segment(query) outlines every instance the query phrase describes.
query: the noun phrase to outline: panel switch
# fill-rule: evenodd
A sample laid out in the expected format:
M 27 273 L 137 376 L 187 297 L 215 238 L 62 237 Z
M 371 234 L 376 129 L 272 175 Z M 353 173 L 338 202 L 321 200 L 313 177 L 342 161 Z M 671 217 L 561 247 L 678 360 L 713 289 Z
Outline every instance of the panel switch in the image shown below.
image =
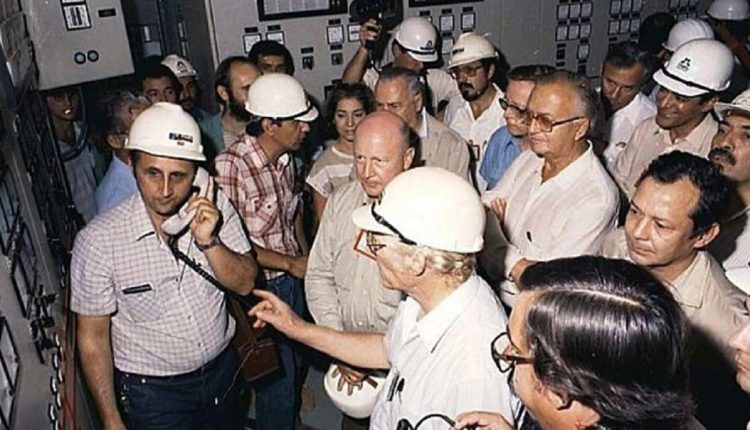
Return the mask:
M 314 57 L 312 56 L 304 56 L 306 57 L 302 57 L 302 68 L 308 70 L 312 70 L 314 67 Z

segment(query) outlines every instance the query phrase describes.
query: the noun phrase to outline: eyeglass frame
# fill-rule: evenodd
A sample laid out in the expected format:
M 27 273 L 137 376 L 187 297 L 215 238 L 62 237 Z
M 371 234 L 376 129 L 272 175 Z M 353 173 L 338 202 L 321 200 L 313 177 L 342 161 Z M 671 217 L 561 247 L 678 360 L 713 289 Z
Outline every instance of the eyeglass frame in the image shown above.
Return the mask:
M 506 99 L 501 97 L 497 100 L 499 104 L 504 111 L 515 110 L 520 117 L 524 119 L 527 109 L 528 108 L 522 108 Z
M 532 124 L 536 121 L 539 127 L 542 132 L 548 133 L 553 131 L 555 127 L 576 121 L 576 120 L 585 119 L 585 116 L 578 116 L 562 120 L 555 121 L 551 122 L 545 127 L 542 125 L 541 118 L 545 118 L 544 120 L 546 123 L 547 119 L 539 114 L 532 111 L 527 108 L 524 112 L 522 119 L 523 124 L 530 128 Z
M 534 364 L 534 357 L 528 357 L 497 351 L 495 344 L 499 342 L 503 337 L 507 337 L 508 343 L 511 346 L 517 349 L 512 342 L 508 332 L 504 331 L 499 334 L 492 341 L 490 347 L 492 358 L 499 371 L 504 374 L 511 372 L 514 370 L 517 364 Z M 507 366 L 503 366 L 503 363 L 507 363 Z
M 472 68 L 464 65 L 453 67 L 449 72 L 456 80 L 459 75 L 464 75 L 470 78 L 476 77 L 479 70 L 484 68 L 485 66 L 480 64 L 480 65 Z M 465 71 L 460 70 L 463 66 Z
M 407 238 L 394 226 L 386 220 L 379 214 L 375 210 L 376 203 L 372 203 L 371 208 L 371 214 L 377 223 L 385 227 L 398 237 L 401 242 L 407 245 L 412 246 L 417 246 L 418 244 L 414 241 Z

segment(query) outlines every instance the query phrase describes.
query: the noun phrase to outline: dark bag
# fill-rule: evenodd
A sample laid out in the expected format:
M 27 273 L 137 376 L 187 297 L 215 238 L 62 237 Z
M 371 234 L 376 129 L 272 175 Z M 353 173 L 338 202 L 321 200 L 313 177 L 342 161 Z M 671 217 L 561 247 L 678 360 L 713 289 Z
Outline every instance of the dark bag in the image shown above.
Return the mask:
M 247 313 L 252 304 L 252 299 L 238 294 L 224 287 L 217 279 L 207 272 L 194 261 L 178 249 L 175 240 L 169 243 L 173 255 L 225 294 L 227 301 L 227 309 L 236 322 L 235 334 L 231 343 L 237 354 L 240 368 L 243 378 L 249 384 L 279 370 L 280 366 L 277 348 L 273 340 L 261 330 L 254 329 Z

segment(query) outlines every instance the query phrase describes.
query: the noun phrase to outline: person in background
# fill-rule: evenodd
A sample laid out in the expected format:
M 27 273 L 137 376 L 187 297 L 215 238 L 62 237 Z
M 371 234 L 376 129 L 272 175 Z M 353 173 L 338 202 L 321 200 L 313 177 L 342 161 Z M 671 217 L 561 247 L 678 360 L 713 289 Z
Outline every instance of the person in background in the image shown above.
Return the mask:
M 137 116 L 151 104 L 145 97 L 139 96 L 128 90 L 121 89 L 111 92 L 103 97 L 100 104 L 100 110 L 104 112 L 101 137 L 103 145 L 112 150 L 113 157 L 108 169 L 102 180 L 96 189 L 95 196 L 97 214 L 104 213 L 138 190 L 136 181 L 132 170 L 129 154 L 125 147 L 130 129 Z
M 81 120 L 81 96 L 79 86 L 68 86 L 48 90 L 43 93 L 55 137 L 63 164 L 72 199 L 76 210 L 81 216 L 84 222 L 89 222 L 96 214 L 95 190 L 96 186 L 94 149 L 90 145 L 86 126 Z
M 682 308 L 691 326 L 688 342 L 690 357 L 690 379 L 691 391 L 696 399 L 698 419 L 708 428 L 738 428 L 750 419 L 750 403 L 735 384 L 728 338 L 749 319 L 743 304 L 746 296 L 727 279 L 720 265 L 711 257 L 706 248 L 716 237 L 720 229 L 719 223 L 725 213 L 729 200 L 729 187 L 716 166 L 706 159 L 681 151 L 672 151 L 657 158 L 650 164 L 637 183 L 623 227 L 607 236 L 602 248 L 602 254 L 607 257 L 628 259 L 648 270 L 670 290 Z
M 541 65 L 524 65 L 512 69 L 507 76 L 508 84 L 505 94 L 498 101 L 503 110 L 503 114 L 506 125 L 501 127 L 491 135 L 485 150 L 485 155 L 478 170 L 483 181 L 487 184 L 486 189 L 493 189 L 504 173 L 523 150 L 527 149 L 528 145 L 524 141 L 524 137 L 529 129 L 524 122 L 524 116 L 527 104 L 536 79 L 554 71 L 553 66 Z
M 147 59 L 140 66 L 136 73 L 142 94 L 153 104 L 159 102 L 166 102 L 179 104 L 180 94 L 182 86 L 180 82 L 172 71 L 166 66 Z
M 367 42 L 376 42 L 381 36 L 381 26 L 372 18 L 360 26 L 359 37 L 360 45 L 355 54 L 346 66 L 341 81 L 351 83 L 362 82 L 374 91 L 381 72 L 391 67 L 405 68 L 414 72 L 419 76 L 425 86 L 424 104 L 429 114 L 434 114 L 439 111 L 440 105 L 449 101 L 452 97 L 461 95 L 456 82 L 447 72 L 433 66 L 440 59 L 437 51 L 438 43 L 438 34 L 434 26 L 427 19 L 420 17 L 410 17 L 401 22 L 395 30 L 391 44 L 391 52 L 393 56 L 393 62 L 377 69 L 374 64 L 369 64 L 371 53 Z
M 606 168 L 613 166 L 618 157 L 630 139 L 636 127 L 644 120 L 656 114 L 656 106 L 648 97 L 641 93 L 642 88 L 649 78 L 649 65 L 652 61 L 649 53 L 640 49 L 636 43 L 626 41 L 611 46 L 602 65 L 600 95 L 601 109 L 599 109 L 592 139 L 595 146 L 595 150 L 601 157 Z
M 223 59 L 216 71 L 214 89 L 216 99 L 221 108 L 219 112 L 204 118 L 199 124 L 206 141 L 206 151 L 209 152 L 207 159 L 211 160 L 224 149 L 244 137 L 246 133 L 246 128 L 250 120 L 250 116 L 245 107 L 247 100 L 250 85 L 262 74 L 256 65 L 246 58 L 241 56 L 234 56 Z
M 295 71 L 293 59 L 290 52 L 284 45 L 272 40 L 265 40 L 257 42 L 253 45 L 247 56 L 252 63 L 257 65 L 263 74 L 272 73 L 282 73 L 293 76 Z
M 667 41 L 670 31 L 677 21 L 672 14 L 664 12 L 658 12 L 650 15 L 643 20 L 638 30 L 638 44 L 640 48 L 652 54 L 654 57 L 659 54 L 662 48 L 662 44 Z
M 687 388 L 687 358 L 685 317 L 672 296 L 652 275 L 628 262 L 588 256 L 542 262 L 529 268 L 520 279 L 523 289 L 510 316 L 507 331 L 501 332 L 492 344 L 491 353 L 501 373 L 506 374 L 527 412 L 522 425 L 510 423 L 498 415 L 484 412 L 464 412 L 457 417 L 453 429 L 497 430 L 540 428 L 544 430 L 602 429 L 682 430 L 703 428 L 691 419 L 692 401 Z
M 491 81 L 496 73 L 502 73 L 498 68 L 498 54 L 493 45 L 483 36 L 473 33 L 463 33 L 451 50 L 451 56 L 448 67 L 452 76 L 456 79 L 461 94 L 450 99 L 446 108 L 443 121 L 446 126 L 460 135 L 468 145 L 472 156 L 471 165 L 471 175 L 479 189 L 484 189 L 485 185 L 478 171 L 485 154 L 485 149 L 489 138 L 498 128 L 505 125 L 504 110 L 499 100 L 504 97 L 503 91 Z
M 735 66 L 732 74 L 731 85 L 722 95 L 722 101 L 729 101 L 747 88 L 750 80 L 750 50 L 748 46 L 748 37 L 750 33 L 750 6 L 747 0 L 714 0 L 706 12 L 708 22 L 713 29 L 717 39 L 726 45 L 735 57 Z
M 330 129 L 335 132 L 336 140 L 332 141 L 313 164 L 307 177 L 306 182 L 312 190 L 313 207 L 316 223 L 321 220 L 326 201 L 337 188 L 354 180 L 355 176 L 353 167 L 354 155 L 354 140 L 355 130 L 360 121 L 368 114 L 374 111 L 375 107 L 374 95 L 364 84 L 347 84 L 343 83 L 336 87 L 331 93 L 326 104 L 325 117 Z
M 168 67 L 173 73 L 181 84 L 179 102 L 185 111 L 191 114 L 195 120 L 199 122 L 211 114 L 200 108 L 202 91 L 198 83 L 198 72 L 189 61 L 175 54 L 167 55 L 162 61 L 161 64 Z

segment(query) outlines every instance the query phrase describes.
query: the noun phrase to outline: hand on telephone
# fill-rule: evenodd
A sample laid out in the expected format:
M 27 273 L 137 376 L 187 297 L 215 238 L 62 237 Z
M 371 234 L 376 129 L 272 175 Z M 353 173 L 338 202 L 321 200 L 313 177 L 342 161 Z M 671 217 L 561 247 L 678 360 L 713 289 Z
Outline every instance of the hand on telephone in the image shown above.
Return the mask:
M 182 208 L 173 216 L 162 223 L 162 231 L 171 236 L 182 234 L 189 227 L 195 241 L 199 244 L 209 244 L 212 240 L 220 217 L 220 213 L 213 202 L 214 192 L 214 182 L 203 168 L 198 168 L 192 185 L 196 191 Z

